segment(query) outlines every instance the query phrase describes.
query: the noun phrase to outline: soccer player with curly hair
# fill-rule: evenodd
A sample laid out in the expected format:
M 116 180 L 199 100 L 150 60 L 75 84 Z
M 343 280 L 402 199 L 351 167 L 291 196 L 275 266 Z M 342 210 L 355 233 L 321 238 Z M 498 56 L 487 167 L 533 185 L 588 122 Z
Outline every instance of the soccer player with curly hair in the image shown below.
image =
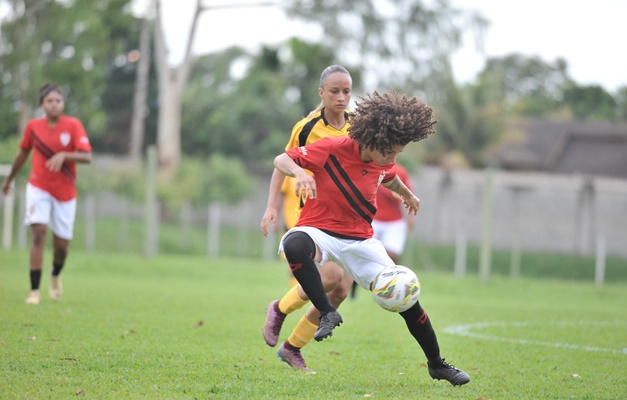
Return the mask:
M 274 167 L 284 175 L 294 177 L 296 193 L 305 193 L 308 197 L 297 224 L 282 237 L 278 250 L 284 253 L 293 274 L 307 296 L 320 313 L 319 327 L 313 337 L 318 342 L 332 335 L 334 329 L 344 321 L 327 296 L 317 268 L 330 260 L 336 262 L 363 288 L 368 290 L 380 270 L 394 263 L 379 240 L 373 238 L 372 220 L 376 212 L 376 191 L 381 184 L 401 197 L 408 213 L 417 214 L 421 203 L 393 171 L 397 156 L 411 142 L 418 142 L 435 133 L 432 108 L 421 100 L 394 92 L 382 94 L 375 92 L 362 98 L 357 104 L 349 129 L 349 137 L 322 139 L 314 143 L 289 150 L 275 158 Z M 428 361 L 429 374 L 434 379 L 444 379 L 454 385 L 462 385 L 471 381 L 467 373 L 454 367 L 441 358 L 438 341 L 430 319 L 418 301 L 414 306 L 400 314 L 405 321 L 408 329 L 422 349 Z M 314 176 L 308 174 L 305 169 L 312 171 Z

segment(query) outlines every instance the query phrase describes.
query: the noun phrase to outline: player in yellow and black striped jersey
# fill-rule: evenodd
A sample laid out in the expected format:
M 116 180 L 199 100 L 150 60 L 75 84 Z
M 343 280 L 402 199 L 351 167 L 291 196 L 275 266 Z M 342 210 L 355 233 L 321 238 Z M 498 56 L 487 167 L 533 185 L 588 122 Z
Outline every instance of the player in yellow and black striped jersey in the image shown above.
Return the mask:
M 322 101 L 319 106 L 307 116 L 294 125 L 290 139 L 285 150 L 307 145 L 323 138 L 347 136 L 350 119 L 350 112 L 346 110 L 350 102 L 352 87 L 352 79 L 349 72 L 343 66 L 333 65 L 326 68 L 321 75 L 318 93 Z M 283 223 L 286 230 L 295 226 L 304 203 L 305 195 L 299 196 L 295 193 L 294 179 L 289 177 L 282 181 L 283 175 L 275 170 L 272 177 L 267 207 L 261 223 L 262 231 L 267 237 L 269 223 L 277 229 L 277 204 L 281 203 L 283 211 Z M 320 316 L 318 310 L 311 306 L 296 326 L 289 337 L 279 348 L 278 355 L 281 359 L 296 369 L 307 369 L 300 351 L 312 338 L 317 329 Z M 352 279 L 337 264 L 329 262 L 319 268 L 324 286 L 336 287 L 328 293 L 329 301 L 337 308 L 348 295 L 352 284 Z M 296 284 L 282 299 L 271 302 L 268 308 L 268 315 L 274 315 L 285 318 L 285 315 L 304 306 L 309 300 L 300 286 Z M 266 326 L 263 330 L 264 340 L 272 347 L 276 346 L 280 332 L 274 332 Z

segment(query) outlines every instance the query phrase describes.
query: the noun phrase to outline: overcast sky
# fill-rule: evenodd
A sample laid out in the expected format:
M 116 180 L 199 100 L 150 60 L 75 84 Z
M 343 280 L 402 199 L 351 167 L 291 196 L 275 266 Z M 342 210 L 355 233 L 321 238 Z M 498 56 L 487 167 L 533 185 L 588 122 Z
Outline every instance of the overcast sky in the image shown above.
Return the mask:
M 483 66 L 486 56 L 500 56 L 516 52 L 530 56 L 535 55 L 548 62 L 554 62 L 559 56 L 568 62 L 568 72 L 580 85 L 599 84 L 609 91 L 614 91 L 617 87 L 627 85 L 627 57 L 624 40 L 627 36 L 627 0 L 597 0 L 592 2 L 577 0 L 527 0 L 523 2 L 514 2 L 498 0 L 453 0 L 453 4 L 460 8 L 480 10 L 492 23 L 485 36 L 483 54 L 478 54 L 469 37 L 467 46 L 454 56 L 454 68 L 457 80 L 461 82 L 472 80 Z M 276 44 L 293 35 L 315 36 L 318 31 L 289 21 L 278 7 L 260 7 L 225 10 L 210 10 L 201 16 L 197 39 L 193 48 L 197 55 L 237 45 L 255 49 L 264 44 Z M 191 0 L 162 0 L 165 29 L 172 62 L 180 61 L 195 1 Z M 145 9 L 146 0 L 136 0 L 136 10 Z

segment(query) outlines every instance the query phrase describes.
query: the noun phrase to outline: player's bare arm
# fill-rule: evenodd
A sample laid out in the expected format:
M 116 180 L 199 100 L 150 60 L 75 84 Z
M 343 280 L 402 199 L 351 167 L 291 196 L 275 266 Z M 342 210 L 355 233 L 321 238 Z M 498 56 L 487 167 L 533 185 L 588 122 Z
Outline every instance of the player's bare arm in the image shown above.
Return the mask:
M 277 203 L 282 185 L 286 175 L 275 169 L 272 174 L 269 191 L 266 210 L 261 221 L 261 230 L 263 235 L 267 237 L 269 232 L 269 224 L 272 223 L 273 228 L 277 230 Z
M 65 161 L 69 161 L 79 163 L 91 163 L 92 159 L 92 154 L 89 152 L 83 152 L 78 151 L 74 152 L 61 152 L 57 153 L 50 158 L 46 163 L 46 167 L 52 171 L 56 172 L 60 171 L 62 166 Z
M 315 199 L 317 195 L 316 183 L 314 178 L 305 172 L 305 170 L 296 164 L 292 158 L 285 153 L 283 153 L 275 158 L 274 162 L 275 168 L 285 175 L 295 178 L 295 192 L 298 197 L 302 191 L 306 193 L 310 199 Z
M 11 190 L 11 183 L 25 162 L 28 158 L 30 150 L 19 149 L 20 151 L 13 162 L 11 170 L 9 174 L 6 178 L 2 186 L 2 191 L 4 195 L 8 195 Z
M 419 210 L 420 206 L 420 201 L 407 187 L 397 175 L 393 180 L 381 184 L 390 190 L 401 198 L 408 214 L 416 215 Z

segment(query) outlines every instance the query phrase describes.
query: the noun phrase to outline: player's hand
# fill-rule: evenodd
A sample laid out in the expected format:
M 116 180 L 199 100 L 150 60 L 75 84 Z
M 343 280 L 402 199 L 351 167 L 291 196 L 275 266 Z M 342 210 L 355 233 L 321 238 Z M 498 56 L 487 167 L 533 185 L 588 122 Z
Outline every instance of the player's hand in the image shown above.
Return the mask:
M 403 197 L 403 204 L 404 206 L 407 210 L 407 214 L 411 214 L 416 215 L 418 212 L 420 208 L 420 201 L 416 196 L 412 194 L 410 197 Z
M 315 179 L 304 171 L 305 170 L 300 170 L 298 174 L 296 174 L 295 179 L 295 196 L 299 197 L 303 194 L 311 199 L 315 199 L 317 196 L 317 189 Z
M 64 152 L 59 152 L 52 156 L 46 163 L 46 167 L 50 170 L 54 172 L 59 172 L 61 169 L 65 160 L 66 153 Z
M 7 179 L 7 180 L 4 181 L 2 187 L 2 191 L 5 196 L 12 192 L 11 191 L 11 181 Z
M 276 209 L 267 209 L 264 214 L 262 218 L 260 226 L 262 234 L 267 237 L 269 233 L 269 227 L 271 223 L 273 228 L 275 230 L 279 229 L 278 228 L 277 219 L 277 214 Z

